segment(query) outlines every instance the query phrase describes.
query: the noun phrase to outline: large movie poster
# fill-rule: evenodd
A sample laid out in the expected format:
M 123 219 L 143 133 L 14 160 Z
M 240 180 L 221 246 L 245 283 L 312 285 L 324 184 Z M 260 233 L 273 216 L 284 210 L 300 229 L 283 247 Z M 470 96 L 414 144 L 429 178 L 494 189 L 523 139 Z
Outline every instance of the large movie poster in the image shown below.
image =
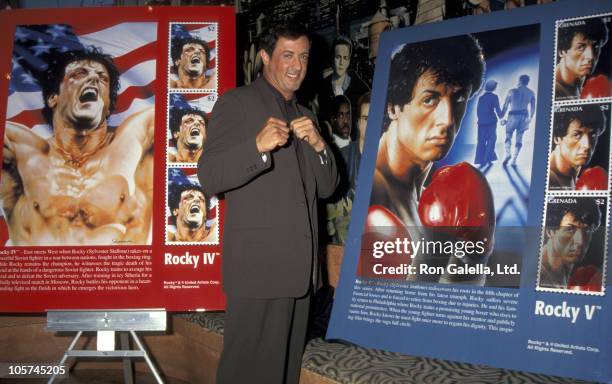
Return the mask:
M 339 288 L 327 337 L 347 339 L 369 347 L 515 369 L 601 381 L 612 381 L 612 372 L 606 362 L 611 354 L 610 301 L 606 287 L 610 188 L 609 177 L 610 151 L 611 55 L 610 33 L 612 9 L 607 2 L 591 2 L 587 8 L 580 2 L 565 2 L 495 15 L 389 32 L 381 40 L 364 154 Z
M 198 159 L 205 144 L 208 116 L 219 94 L 234 85 L 234 52 L 218 52 L 219 41 L 232 45 L 234 36 L 233 14 L 221 7 L 201 8 L 203 18 L 194 21 L 190 10 L 146 8 L 123 8 L 120 15 L 110 9 L 86 9 L 54 11 L 13 11 L 1 13 L 6 76 L 0 85 L 0 112 L 5 112 L 0 190 L 1 217 L 0 222 L 0 311 L 12 312 L 70 308 L 165 308 L 170 310 L 219 309 L 224 307 L 220 284 L 220 254 L 222 206 L 216 196 L 205 196 L 196 175 Z

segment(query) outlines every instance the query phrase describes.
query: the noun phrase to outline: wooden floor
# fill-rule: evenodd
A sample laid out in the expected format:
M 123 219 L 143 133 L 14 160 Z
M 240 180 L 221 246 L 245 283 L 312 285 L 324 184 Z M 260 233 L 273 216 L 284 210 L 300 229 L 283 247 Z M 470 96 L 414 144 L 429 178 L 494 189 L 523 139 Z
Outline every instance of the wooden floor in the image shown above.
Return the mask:
M 58 379 L 53 383 L 60 384 L 124 384 L 123 371 L 117 370 L 77 370 L 71 372 L 67 378 Z M 146 373 L 136 372 L 134 379 L 134 384 L 156 384 L 155 377 L 150 373 Z M 48 379 L 22 379 L 18 380 L 12 379 L 0 379 L 0 383 L 13 384 L 40 384 L 47 383 Z M 188 384 L 187 382 L 172 378 L 164 378 L 164 384 Z

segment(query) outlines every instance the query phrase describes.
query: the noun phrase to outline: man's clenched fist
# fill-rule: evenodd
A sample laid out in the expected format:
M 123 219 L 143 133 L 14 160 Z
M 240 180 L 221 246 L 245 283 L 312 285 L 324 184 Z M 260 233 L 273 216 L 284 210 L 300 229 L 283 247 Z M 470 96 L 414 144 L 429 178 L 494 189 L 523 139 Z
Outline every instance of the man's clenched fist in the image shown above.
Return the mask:
M 256 143 L 258 152 L 263 153 L 271 151 L 285 144 L 289 137 L 289 129 L 285 121 L 272 117 L 270 117 L 265 124 L 256 137 Z
M 293 131 L 297 138 L 305 141 L 315 149 L 315 151 L 319 152 L 323 151 L 325 147 L 324 142 L 318 131 L 318 130 L 314 122 L 309 118 L 305 116 L 292 120 L 289 126 L 292 132 Z

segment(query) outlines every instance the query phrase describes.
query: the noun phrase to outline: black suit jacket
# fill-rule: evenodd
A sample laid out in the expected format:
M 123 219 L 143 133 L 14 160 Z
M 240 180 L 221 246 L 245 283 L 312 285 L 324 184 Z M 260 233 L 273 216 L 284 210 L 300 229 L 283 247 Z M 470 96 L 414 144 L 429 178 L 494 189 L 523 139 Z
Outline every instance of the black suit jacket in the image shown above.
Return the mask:
M 319 156 L 311 146 L 292 137 L 290 143 L 269 153 L 265 163 L 256 146 L 256 137 L 268 118 L 273 117 L 285 120 L 277 100 L 275 90 L 260 77 L 253 84 L 229 91 L 216 102 L 208 127 L 205 148 L 198 165 L 198 177 L 207 197 L 224 192 L 226 204 L 223 245 L 223 285 L 226 293 L 238 296 L 262 298 L 285 297 L 300 297 L 306 293 L 310 284 L 313 256 L 317 242 L 317 197 L 326 197 L 332 194 L 337 184 L 337 171 L 331 151 L 327 147 L 327 162 L 323 165 Z M 302 154 L 303 189 L 295 146 Z M 299 113 L 316 121 L 312 112 L 298 105 Z

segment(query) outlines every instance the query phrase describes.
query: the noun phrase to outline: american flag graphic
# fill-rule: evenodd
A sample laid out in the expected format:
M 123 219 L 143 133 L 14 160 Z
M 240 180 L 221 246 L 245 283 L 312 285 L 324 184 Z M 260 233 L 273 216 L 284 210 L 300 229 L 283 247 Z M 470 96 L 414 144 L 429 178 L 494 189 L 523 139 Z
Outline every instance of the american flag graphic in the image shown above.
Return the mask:
M 210 49 L 210 60 L 208 64 L 207 75 L 210 76 L 216 71 L 217 53 L 217 23 L 205 23 L 181 24 L 173 23 L 171 26 L 171 39 L 180 39 L 192 37 L 193 38 L 198 38 L 205 41 L 208 45 Z M 169 51 L 168 64 L 173 62 Z
M 211 112 L 217 99 L 217 95 L 213 93 L 207 94 L 191 94 L 175 93 L 171 93 L 169 97 L 170 109 L 198 109 L 208 114 Z
M 89 46 L 93 46 L 112 56 L 120 74 L 120 87 L 115 109 L 109 119 L 109 126 L 118 126 L 126 117 L 155 103 L 154 92 L 156 69 L 156 55 L 157 23 L 149 22 L 129 22 L 112 24 L 107 21 L 87 19 L 83 24 L 18 25 L 15 32 L 6 120 L 22 124 L 31 128 L 44 139 L 52 135 L 52 128 L 47 125 L 41 113 L 44 106 L 42 92 L 37 80 L 47 68 L 48 58 L 53 51 L 79 50 Z

